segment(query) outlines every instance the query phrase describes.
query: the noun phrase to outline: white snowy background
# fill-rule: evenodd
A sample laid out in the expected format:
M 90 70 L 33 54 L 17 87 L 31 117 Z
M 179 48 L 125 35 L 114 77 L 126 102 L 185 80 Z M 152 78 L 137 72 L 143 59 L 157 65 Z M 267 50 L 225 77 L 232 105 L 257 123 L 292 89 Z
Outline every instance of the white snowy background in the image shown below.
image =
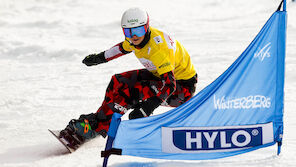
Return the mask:
M 227 69 L 249 44 L 278 6 L 280 0 L 206 0 L 202 1 L 192 0 L 68 0 L 0 0 L 0 166 L 11 167 L 48 167 L 71 166 L 98 167 L 102 165 L 100 151 L 104 149 L 105 139 L 99 137 L 88 143 L 72 154 L 68 154 L 62 145 L 52 136 L 48 133 L 47 129 L 63 129 L 71 118 L 78 118 L 80 114 L 95 112 L 103 100 L 106 87 L 113 74 L 135 69 L 143 68 L 132 53 L 108 63 L 92 67 L 87 67 L 80 62 L 88 54 L 102 51 L 122 41 L 124 37 L 120 25 L 121 14 L 128 8 L 137 6 L 146 9 L 150 15 L 151 25 L 169 33 L 181 42 L 189 52 L 199 75 L 198 92 L 209 84 Z M 149 159 L 125 156 L 110 156 L 109 163 L 111 167 L 205 167 L 218 166 L 216 167 L 232 166 L 279 167 L 296 166 L 296 76 L 296 3 L 287 0 L 288 18 L 285 93 L 284 137 L 281 156 L 276 156 L 277 147 L 275 146 L 236 156 L 223 159 L 204 161 L 172 161 Z M 170 108 L 158 108 L 155 114 L 162 112 Z

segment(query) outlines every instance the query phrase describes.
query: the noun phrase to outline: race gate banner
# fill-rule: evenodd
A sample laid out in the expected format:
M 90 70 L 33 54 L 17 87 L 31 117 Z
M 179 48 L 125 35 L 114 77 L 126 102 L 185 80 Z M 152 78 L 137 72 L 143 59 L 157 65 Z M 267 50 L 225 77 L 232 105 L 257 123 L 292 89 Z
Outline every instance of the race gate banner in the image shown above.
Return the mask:
M 179 107 L 162 114 L 140 119 L 122 121 L 119 125 L 113 145 L 113 148 L 122 149 L 122 155 L 127 155 L 161 159 L 186 160 L 196 160 L 220 158 L 239 154 L 251 151 L 260 148 L 270 146 L 276 143 L 281 143 L 283 132 L 283 105 L 285 53 L 286 29 L 286 11 L 277 10 L 270 18 L 255 38 L 247 48 L 227 70 L 213 82 L 187 102 Z

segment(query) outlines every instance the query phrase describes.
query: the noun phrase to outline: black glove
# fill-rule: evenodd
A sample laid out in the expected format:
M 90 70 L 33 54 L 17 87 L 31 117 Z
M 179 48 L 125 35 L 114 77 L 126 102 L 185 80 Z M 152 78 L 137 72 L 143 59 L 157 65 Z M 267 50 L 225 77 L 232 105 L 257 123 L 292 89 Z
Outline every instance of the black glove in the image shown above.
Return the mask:
M 151 115 L 152 113 L 162 102 L 158 97 L 154 96 L 150 98 L 149 98 L 145 101 L 144 101 L 137 106 L 129 115 L 129 119 L 134 119 L 138 118 L 147 117 Z
M 99 64 L 107 62 L 106 58 L 105 60 L 104 52 L 102 52 L 98 54 L 91 54 L 85 57 L 83 61 L 81 62 L 88 66 L 96 65 Z

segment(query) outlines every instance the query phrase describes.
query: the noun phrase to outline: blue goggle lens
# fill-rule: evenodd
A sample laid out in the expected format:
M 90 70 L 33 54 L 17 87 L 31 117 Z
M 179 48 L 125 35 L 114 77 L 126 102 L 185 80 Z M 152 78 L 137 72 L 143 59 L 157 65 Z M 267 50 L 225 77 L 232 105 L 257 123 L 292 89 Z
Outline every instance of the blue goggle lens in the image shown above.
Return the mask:
M 127 38 L 131 38 L 135 35 L 138 37 L 142 37 L 147 31 L 146 27 L 145 26 L 144 24 L 143 26 L 132 28 L 123 28 L 124 34 Z

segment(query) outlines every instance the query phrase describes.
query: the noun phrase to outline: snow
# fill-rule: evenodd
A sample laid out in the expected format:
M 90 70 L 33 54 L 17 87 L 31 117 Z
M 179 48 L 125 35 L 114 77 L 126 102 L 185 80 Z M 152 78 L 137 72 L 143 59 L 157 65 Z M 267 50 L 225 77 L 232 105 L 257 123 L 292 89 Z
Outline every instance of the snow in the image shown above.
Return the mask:
M 57 140 L 48 133 L 47 129 L 63 129 L 71 118 L 78 118 L 80 114 L 94 112 L 100 105 L 103 99 L 105 90 L 110 79 L 113 74 L 134 69 L 143 68 L 136 58 L 131 54 L 108 63 L 92 67 L 87 67 L 80 62 L 88 54 L 105 50 L 123 40 L 123 35 L 120 26 L 120 19 L 123 12 L 130 7 L 138 6 L 147 10 L 150 15 L 151 25 L 168 32 L 182 43 L 188 49 L 199 75 L 198 92 L 223 73 L 232 62 L 242 53 L 277 7 L 280 1 L 260 0 L 209 0 L 205 1 L 187 0 L 149 0 L 127 0 L 123 1 L 117 0 L 102 1 L 92 0 L 85 1 L 75 0 L 1 0 L 0 5 L 0 128 L 0 166 L 9 167 L 24 167 L 89 166 L 101 166 L 100 151 L 104 149 L 105 139 L 98 137 L 70 155 Z M 284 136 L 281 156 L 276 156 L 277 147 L 273 146 L 238 156 L 215 160 L 203 161 L 168 161 L 125 156 L 111 156 L 108 163 L 113 167 L 162 167 L 199 166 L 203 167 L 216 166 L 251 166 L 262 167 L 279 166 L 284 167 L 296 165 L 296 145 L 295 122 L 296 116 L 294 108 L 296 96 L 296 56 L 296 3 L 288 2 L 287 50 L 286 61 Z M 164 112 L 170 108 L 159 108 L 156 113 Z

